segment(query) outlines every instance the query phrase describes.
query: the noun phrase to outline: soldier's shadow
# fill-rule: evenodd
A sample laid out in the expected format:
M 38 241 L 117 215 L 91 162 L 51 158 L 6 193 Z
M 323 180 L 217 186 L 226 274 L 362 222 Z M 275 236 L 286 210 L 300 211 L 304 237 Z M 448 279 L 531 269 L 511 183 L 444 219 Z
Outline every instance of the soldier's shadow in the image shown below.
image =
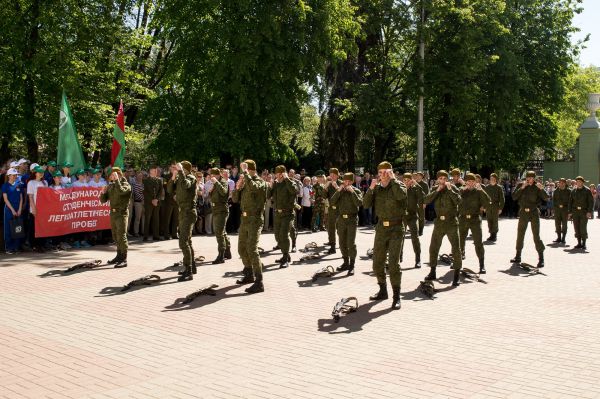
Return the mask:
M 307 264 L 314 264 L 319 263 L 328 255 L 321 255 L 321 256 L 314 258 L 307 259 L 301 260 L 300 259 L 292 262 L 292 264 L 296 265 Z M 329 260 L 340 259 L 338 258 L 334 258 L 332 259 L 327 259 Z
M 564 249 L 563 251 L 571 255 L 576 254 L 586 254 L 590 252 L 588 251 L 583 249 L 577 248 L 571 248 L 567 249 Z
M 322 332 L 326 332 L 330 334 L 347 334 L 363 330 L 364 325 L 379 317 L 394 311 L 389 306 L 374 312 L 370 312 L 373 306 L 382 302 L 380 301 L 372 301 L 359 307 L 355 312 L 349 313 L 341 317 L 340 321 L 337 323 L 331 318 L 318 320 L 318 331 Z M 386 304 L 389 305 L 389 300 Z
M 519 263 L 511 263 L 511 265 L 508 269 L 504 270 L 499 270 L 499 272 L 504 273 L 511 276 L 524 277 L 529 277 L 537 275 L 547 276 L 546 274 L 540 271 L 536 273 L 533 272 L 525 269 L 519 266 Z M 528 264 L 523 264 L 526 265 Z
M 147 288 L 156 287 L 162 286 L 170 284 L 177 283 L 176 278 L 177 280 L 178 276 L 175 276 L 163 279 L 158 282 L 150 284 L 142 285 L 135 285 L 124 291 L 122 289 L 126 286 L 111 286 L 103 288 L 99 293 L 100 294 L 93 297 L 106 297 L 120 295 L 125 294 Z
M 161 312 L 167 312 L 189 310 L 212 304 L 223 299 L 252 295 L 248 293 L 244 292 L 228 295 L 226 293 L 236 288 L 240 288 L 245 286 L 236 284 L 215 290 L 216 295 L 202 295 L 196 298 L 192 301 L 188 303 L 183 303 L 186 298 L 184 297 L 177 298 L 174 303 L 165 307 Z
M 348 277 L 346 272 L 342 272 L 335 275 L 331 277 L 319 277 L 315 282 L 311 279 L 297 281 L 299 287 L 312 287 L 332 285 L 333 281 Z
M 93 271 L 110 270 L 115 268 L 111 265 L 102 265 L 107 267 L 101 267 L 101 266 L 90 268 L 83 268 L 68 272 L 64 269 L 50 270 L 42 274 L 37 276 L 41 278 L 56 277 L 66 277 L 75 275 L 86 272 Z

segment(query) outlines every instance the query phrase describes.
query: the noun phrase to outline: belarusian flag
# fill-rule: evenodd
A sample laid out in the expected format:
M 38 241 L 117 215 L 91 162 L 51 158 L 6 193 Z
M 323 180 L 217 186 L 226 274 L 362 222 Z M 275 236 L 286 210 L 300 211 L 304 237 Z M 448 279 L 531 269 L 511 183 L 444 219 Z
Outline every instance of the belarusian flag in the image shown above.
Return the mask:
M 74 164 L 73 165 L 72 171 L 85 168 L 86 164 L 84 160 L 83 153 L 78 139 L 74 121 L 67 99 L 65 92 L 63 90 L 59 122 L 59 128 L 58 147 L 57 162 L 61 165 L 68 163 Z
M 122 169 L 124 168 L 124 158 L 126 146 L 125 141 L 125 135 L 123 104 L 121 100 L 120 104 L 113 133 L 113 141 L 111 155 L 111 166 L 116 166 Z

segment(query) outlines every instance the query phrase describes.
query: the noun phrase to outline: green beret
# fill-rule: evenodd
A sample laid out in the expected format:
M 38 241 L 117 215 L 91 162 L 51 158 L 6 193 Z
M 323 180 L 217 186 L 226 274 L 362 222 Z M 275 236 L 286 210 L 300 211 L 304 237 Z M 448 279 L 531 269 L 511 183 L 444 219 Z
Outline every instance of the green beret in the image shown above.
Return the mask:
M 585 180 L 582 176 L 578 176 L 574 179 L 577 180 L 579 180 L 583 182 L 585 182 Z
M 285 166 L 283 165 L 279 165 L 275 167 L 275 173 L 286 173 L 287 170 Z
M 247 164 L 247 166 L 248 170 L 252 170 L 256 171 L 256 162 L 250 159 L 246 160 L 243 162 Z
M 319 170 L 315 172 L 315 176 L 319 177 L 323 177 L 325 176 L 325 172 L 323 170 Z
M 490 179 L 492 178 L 496 178 L 494 179 L 498 180 L 498 175 L 495 173 L 491 173 L 490 175 Z
M 210 172 L 211 175 L 220 175 L 221 171 L 219 168 L 211 168 L 209 172 Z
M 476 179 L 476 175 L 472 173 L 467 173 L 465 177 L 465 180 L 468 181 L 470 180 L 475 181 Z
M 536 173 L 533 171 L 528 171 L 526 172 L 526 176 L 527 178 L 531 177 L 535 178 L 536 177 Z
M 350 172 L 348 172 L 343 175 L 343 180 L 355 181 L 354 180 L 354 174 Z
M 72 168 L 74 165 L 72 163 L 66 162 L 63 165 L 62 163 L 62 167 L 65 168 Z
M 454 175 L 460 175 L 461 173 L 460 169 L 456 168 L 455 168 L 451 170 L 451 174 Z
M 192 168 L 192 164 L 188 161 L 182 161 L 180 162 L 183 168 L 184 169 L 189 173 L 191 172 Z
M 448 178 L 449 177 L 448 172 L 444 170 L 441 170 L 437 172 L 437 176 L 438 178 L 443 176 L 444 177 Z
M 393 169 L 391 163 L 387 161 L 380 162 L 377 169 L 380 170 L 384 169 L 385 170 Z
M 57 165 L 58 164 L 54 161 L 49 161 L 47 164 L 47 166 L 56 167 Z
M 335 174 L 339 176 L 339 172 L 338 168 L 330 168 L 329 171 L 330 174 Z
M 411 173 L 407 172 L 403 174 L 403 178 L 406 179 L 412 179 L 412 175 L 413 176 Z
M 52 173 L 52 177 L 63 177 L 63 174 L 59 171 L 58 170 Z

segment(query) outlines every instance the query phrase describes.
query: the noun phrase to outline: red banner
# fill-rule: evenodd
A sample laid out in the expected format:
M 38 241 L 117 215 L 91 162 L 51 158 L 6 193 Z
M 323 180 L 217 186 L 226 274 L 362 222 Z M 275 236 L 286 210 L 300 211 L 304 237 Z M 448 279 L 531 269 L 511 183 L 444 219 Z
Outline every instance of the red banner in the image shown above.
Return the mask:
M 104 204 L 100 203 L 101 188 L 74 187 L 55 190 L 50 188 L 39 188 L 37 192 L 36 204 L 37 212 L 35 219 L 35 237 L 43 237 L 60 236 L 80 232 L 110 229 L 110 206 L 108 202 Z

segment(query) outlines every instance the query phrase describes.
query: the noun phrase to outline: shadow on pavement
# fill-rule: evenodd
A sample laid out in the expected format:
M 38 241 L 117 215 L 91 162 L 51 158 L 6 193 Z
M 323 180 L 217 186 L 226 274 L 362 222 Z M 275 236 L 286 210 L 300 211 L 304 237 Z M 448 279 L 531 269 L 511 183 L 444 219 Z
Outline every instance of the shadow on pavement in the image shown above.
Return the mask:
M 525 277 L 529 277 L 537 275 L 547 276 L 546 274 L 540 271 L 536 273 L 525 269 L 524 268 L 519 266 L 519 263 L 512 263 L 510 268 L 509 268 L 505 270 L 499 270 L 499 272 L 507 274 L 507 275 Z M 529 266 L 528 264 L 524 263 L 522 265 Z
M 176 283 L 178 276 L 175 276 L 164 279 L 162 279 L 158 282 L 153 284 L 141 285 L 137 285 L 123 291 L 125 285 L 121 286 L 117 286 L 105 287 L 98 293 L 101 294 L 94 297 L 105 297 L 119 295 L 128 293 L 136 291 L 142 289 L 161 286 Z
M 108 270 L 114 269 L 113 265 L 108 265 L 104 264 L 97 267 L 89 268 L 83 268 L 75 270 L 71 272 L 66 272 L 67 268 L 61 269 L 50 270 L 42 274 L 37 276 L 43 278 L 54 277 L 66 277 L 76 275 L 85 272 L 95 271 Z
M 352 276 L 347 276 L 347 272 L 343 271 L 345 272 L 336 273 L 338 274 L 331 277 L 319 277 L 315 282 L 311 279 L 297 281 L 299 287 L 313 287 L 331 285 L 333 281 Z
M 161 311 L 166 312 L 187 310 L 196 309 L 196 308 L 212 304 L 220 300 L 237 297 L 251 295 L 243 291 L 244 292 L 228 295 L 224 295 L 229 291 L 238 288 L 249 286 L 250 285 L 240 285 L 236 284 L 215 290 L 216 295 L 203 295 L 194 299 L 194 300 L 188 303 L 182 303 L 185 301 L 186 297 L 177 298 L 173 304 L 164 307 L 166 308 Z
M 347 314 L 341 317 L 340 321 L 337 323 L 331 318 L 318 320 L 318 331 L 322 332 L 326 332 L 330 334 L 346 334 L 356 332 L 363 330 L 363 326 L 373 320 L 388 313 L 392 312 L 392 308 L 388 307 L 374 312 L 370 312 L 371 308 L 377 304 L 381 303 L 381 301 L 372 301 L 359 307 L 355 312 Z M 390 300 L 387 305 L 391 304 Z

